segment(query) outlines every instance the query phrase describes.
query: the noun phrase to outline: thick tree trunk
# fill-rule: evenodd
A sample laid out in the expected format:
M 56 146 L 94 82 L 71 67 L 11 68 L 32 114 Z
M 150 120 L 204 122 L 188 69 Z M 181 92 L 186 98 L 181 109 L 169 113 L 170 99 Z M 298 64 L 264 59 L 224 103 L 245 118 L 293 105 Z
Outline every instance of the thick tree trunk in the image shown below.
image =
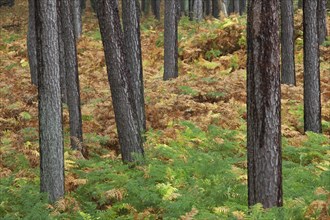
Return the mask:
M 321 107 L 320 84 L 320 77 L 319 54 L 318 33 L 317 10 L 317 1 L 303 1 L 303 19 L 304 57 L 304 127 L 305 131 L 311 131 L 319 133 L 322 131 L 321 124 Z
M 35 9 L 35 0 L 29 0 L 29 12 L 28 31 L 27 40 L 28 56 L 30 69 L 31 81 L 36 87 L 38 84 L 38 79 L 37 64 L 37 60 L 36 41 L 36 35 L 35 18 L 36 14 Z
M 137 116 L 135 112 L 132 87 L 130 85 L 129 78 L 130 72 L 125 60 L 123 35 L 120 20 L 117 0 L 99 0 L 97 3 L 97 11 L 103 44 L 105 53 L 105 57 L 107 66 L 108 78 L 110 86 L 118 134 L 121 148 L 122 158 L 124 162 L 135 162 L 145 154 L 142 146 L 142 139 L 137 120 L 136 121 Z
M 321 44 L 325 41 L 327 34 L 327 26 L 326 22 L 327 16 L 326 4 L 326 0 L 317 0 L 318 2 L 317 12 L 318 26 L 318 32 L 319 44 Z
M 218 18 L 219 18 L 219 4 L 218 0 L 212 0 L 212 13 L 213 17 Z
M 294 15 L 293 0 L 281 0 L 281 65 L 281 74 L 282 78 L 281 81 L 283 84 L 296 85 L 295 72 L 294 48 Z
M 248 201 L 249 207 L 259 202 L 266 208 L 277 206 L 282 206 L 282 179 L 281 156 L 281 143 L 280 96 L 280 65 L 279 28 L 279 20 L 278 16 L 279 6 L 279 0 L 273 0 L 266 1 L 258 0 L 249 0 L 248 7 L 247 40 L 248 44 L 247 49 L 247 137 L 248 163 Z
M 72 13 L 73 20 L 74 32 L 76 41 L 77 40 L 79 39 L 82 33 L 82 15 L 81 11 L 80 0 L 70 0 L 70 5 Z
M 166 0 L 165 3 L 165 8 L 164 31 L 164 74 L 163 79 L 165 80 L 169 80 L 169 79 L 178 77 L 178 21 L 177 4 L 178 4 L 176 0 Z
M 157 20 L 160 20 L 160 0 L 152 0 L 152 2 L 151 2 L 153 14 Z
M 140 23 L 138 14 L 138 10 L 136 2 L 129 0 L 123 0 L 122 2 L 124 34 L 126 60 L 130 71 L 130 83 L 132 87 L 135 104 L 135 107 L 138 119 L 139 129 L 142 135 L 146 129 L 145 105 L 144 98 L 143 72 L 142 61 L 141 43 L 140 34 Z
M 193 15 L 194 20 L 199 21 L 201 21 L 203 18 L 203 4 L 202 0 L 194 0 L 194 4 L 193 9 L 194 17 Z
M 64 162 L 63 141 L 62 118 L 61 93 L 60 88 L 59 57 L 58 33 L 57 18 L 57 9 L 56 0 L 46 0 L 42 1 L 36 1 L 36 22 L 38 69 L 39 118 L 39 134 L 40 156 L 40 186 L 41 192 L 47 193 L 49 197 L 49 201 L 53 203 L 64 196 Z
M 60 0 L 60 6 L 62 30 L 62 34 L 64 46 L 65 63 L 66 76 L 67 100 L 69 111 L 70 133 L 71 148 L 77 150 L 82 150 L 83 135 L 82 130 L 82 122 L 80 100 L 79 75 L 78 77 L 78 64 L 77 57 L 75 40 L 72 21 L 72 16 L 70 8 L 69 0 Z

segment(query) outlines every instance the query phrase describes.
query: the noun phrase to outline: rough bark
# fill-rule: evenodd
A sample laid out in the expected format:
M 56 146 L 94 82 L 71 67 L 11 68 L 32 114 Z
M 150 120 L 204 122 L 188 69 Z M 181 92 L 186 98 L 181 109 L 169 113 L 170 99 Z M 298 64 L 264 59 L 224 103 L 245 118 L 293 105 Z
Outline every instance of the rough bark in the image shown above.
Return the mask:
M 37 64 L 37 60 L 36 41 L 36 35 L 35 18 L 36 14 L 35 13 L 35 0 L 30 0 L 28 1 L 29 5 L 29 13 L 28 30 L 27 41 L 28 55 L 30 71 L 32 85 L 33 83 L 36 87 L 38 84 L 38 79 Z
M 80 100 L 79 75 L 78 77 L 78 64 L 76 48 L 75 40 L 72 21 L 72 16 L 70 8 L 69 0 L 60 0 L 60 6 L 62 30 L 63 41 L 64 47 L 64 51 L 66 76 L 67 100 L 69 111 L 70 134 L 71 148 L 77 150 L 82 150 L 83 135 L 82 130 L 82 122 Z
M 134 108 L 134 102 L 129 81 L 129 69 L 125 61 L 124 46 L 124 42 L 119 15 L 117 0 L 99 0 L 97 3 L 97 12 L 102 39 L 105 54 L 108 76 L 111 92 L 119 140 L 121 148 L 122 158 L 124 162 L 133 162 L 137 161 L 138 157 L 143 157 L 144 153 L 141 135 L 138 126 L 137 117 Z
M 178 23 L 177 4 L 178 4 L 176 0 L 166 0 L 165 3 L 165 7 L 164 30 L 164 74 L 163 79 L 165 80 L 169 80 L 169 79 L 178 77 Z
M 317 10 L 318 28 L 318 32 L 319 44 L 321 44 L 326 40 L 327 32 L 327 25 L 326 23 L 327 17 L 326 0 L 317 0 L 318 2 Z
M 218 0 L 212 0 L 212 13 L 213 17 L 218 18 L 219 18 L 219 4 Z
M 235 13 L 239 14 L 240 10 L 240 0 L 233 0 L 234 9 L 234 13 Z
M 57 5 L 58 17 L 58 31 L 59 49 L 59 59 L 60 75 L 61 89 L 61 93 L 62 103 L 68 104 L 67 103 L 67 96 L 68 98 L 67 91 L 66 80 L 66 76 L 65 57 L 64 38 L 64 37 L 62 34 L 62 26 L 60 16 L 61 18 L 60 7 L 60 2 L 59 0 L 57 1 L 58 7 Z
M 279 30 L 279 21 L 278 17 L 279 5 L 279 0 L 271 0 L 267 1 L 259 0 L 249 0 L 248 7 L 247 40 L 248 43 L 247 48 L 247 137 L 248 162 L 248 204 L 251 206 L 257 203 L 261 203 L 265 209 L 275 206 L 282 206 L 282 179 L 281 156 L 281 131 L 280 108 L 280 63 Z
M 160 20 L 160 0 L 151 0 L 152 11 L 154 16 L 157 20 Z
M 321 107 L 320 84 L 319 48 L 318 37 L 318 33 L 317 10 L 317 1 L 303 1 L 303 22 L 304 56 L 304 127 L 305 131 L 311 131 L 319 133 L 322 131 L 321 124 Z
M 136 110 L 139 128 L 142 135 L 146 129 L 145 105 L 144 96 L 143 74 L 142 59 L 141 45 L 140 32 L 140 23 L 138 14 L 138 10 L 136 2 L 129 0 L 123 0 L 122 2 L 124 34 L 126 60 L 130 71 L 130 83 L 132 87 Z
M 41 192 L 47 193 L 51 204 L 64 196 L 64 163 L 63 142 L 62 119 L 61 93 L 60 88 L 59 57 L 58 33 L 57 18 L 57 9 L 56 0 L 45 0 L 43 1 L 36 1 L 36 25 L 37 47 L 38 69 L 38 78 L 39 122 L 39 134 L 40 156 L 40 186 Z
M 201 21 L 203 18 L 203 4 L 202 0 L 194 0 L 193 12 L 194 14 L 193 19 L 197 21 Z
M 80 4 L 81 3 L 80 0 L 71 0 L 70 3 L 70 5 L 72 13 L 73 22 L 75 38 L 77 40 L 79 39 L 82 33 L 82 15 L 81 11 L 82 12 Z
M 281 0 L 281 65 L 281 81 L 283 84 L 296 85 L 295 71 L 294 48 L 294 13 L 293 0 Z

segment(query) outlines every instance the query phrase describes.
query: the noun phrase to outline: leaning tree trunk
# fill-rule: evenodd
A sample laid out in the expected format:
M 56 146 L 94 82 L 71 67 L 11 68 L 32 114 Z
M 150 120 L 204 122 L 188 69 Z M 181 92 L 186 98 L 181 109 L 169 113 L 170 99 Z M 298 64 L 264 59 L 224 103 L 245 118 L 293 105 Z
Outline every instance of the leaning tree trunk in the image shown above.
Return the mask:
M 202 0 L 194 0 L 193 11 L 193 19 L 197 21 L 201 21 L 203 18 L 203 4 Z
M 120 146 L 121 146 L 122 160 L 125 162 L 135 162 L 145 154 L 142 145 L 142 139 L 137 120 L 136 121 L 137 116 L 135 112 L 132 87 L 130 85 L 129 78 L 130 72 L 125 60 L 124 45 L 124 39 L 121 27 L 117 0 L 99 0 L 97 3 L 97 12 L 104 50 L 108 75 L 112 98 Z
M 133 93 L 135 104 L 135 108 L 137 115 L 138 123 L 141 134 L 143 134 L 146 129 L 145 105 L 144 96 L 143 74 L 142 59 L 141 45 L 140 32 L 140 23 L 138 14 L 138 10 L 136 2 L 129 0 L 122 0 L 122 14 L 124 30 L 125 51 L 127 63 L 130 71 L 130 82 L 133 88 Z
M 281 0 L 281 65 L 281 74 L 282 78 L 281 81 L 283 84 L 296 85 L 295 72 L 294 48 L 294 13 L 293 0 Z
M 80 90 L 79 86 L 78 65 L 77 55 L 76 48 L 75 40 L 73 28 L 72 17 L 69 0 L 59 0 L 60 2 L 61 21 L 63 42 L 64 46 L 65 68 L 66 76 L 67 100 L 69 111 L 70 134 L 71 148 L 77 150 L 82 150 L 83 135 L 82 130 L 82 121 L 80 101 Z
M 165 3 L 165 7 L 164 30 L 164 74 L 163 79 L 165 80 L 169 80 L 169 79 L 178 77 L 178 19 L 177 6 L 178 2 L 175 0 L 166 0 Z
M 317 1 L 309 1 L 305 0 L 303 3 L 303 26 L 304 50 L 304 127 L 305 131 L 311 131 L 321 133 L 322 129 L 321 124 L 321 107 L 320 84 L 320 77 L 319 54 L 318 33 L 317 10 Z
M 62 118 L 61 93 L 60 88 L 59 57 L 58 33 L 57 18 L 57 7 L 56 0 L 46 0 L 42 1 L 36 1 L 36 26 L 37 46 L 38 68 L 39 122 L 39 135 L 40 157 L 40 186 L 41 192 L 47 193 L 51 204 L 64 196 L 64 158 L 63 141 Z
M 160 20 L 160 0 L 152 0 L 151 5 L 152 5 L 152 9 L 154 17 L 158 20 Z
M 36 39 L 36 35 L 35 18 L 36 14 L 35 9 L 35 5 L 36 1 L 34 0 L 30 0 L 28 1 L 29 5 L 29 12 L 28 31 L 27 40 L 28 56 L 30 69 L 31 81 L 36 87 L 38 85 L 38 81 L 37 62 L 37 58 L 36 43 L 37 45 Z
M 279 21 L 278 15 L 279 7 L 279 0 L 273 0 L 263 1 L 259 0 L 248 0 L 247 46 L 247 140 L 248 162 L 248 202 L 249 206 L 261 203 L 265 209 L 275 206 L 282 206 L 283 202 L 282 197 L 282 179 L 281 156 L 281 147 L 280 92 L 280 72 Z
M 217 0 L 212 0 L 212 13 L 213 17 L 218 18 L 219 18 L 219 1 Z
M 317 10 L 318 28 L 318 32 L 319 44 L 321 44 L 326 40 L 327 32 L 327 25 L 326 23 L 327 17 L 326 0 L 317 0 L 318 2 Z

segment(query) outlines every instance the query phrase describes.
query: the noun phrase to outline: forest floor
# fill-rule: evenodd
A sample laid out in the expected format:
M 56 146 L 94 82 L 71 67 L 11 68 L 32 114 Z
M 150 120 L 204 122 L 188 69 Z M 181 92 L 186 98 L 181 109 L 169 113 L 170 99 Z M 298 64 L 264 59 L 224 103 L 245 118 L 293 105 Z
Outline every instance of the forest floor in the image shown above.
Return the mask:
M 84 139 L 89 155 L 86 160 L 78 153 L 69 149 L 68 118 L 67 106 L 64 107 L 66 186 L 66 197 L 53 205 L 47 205 L 44 195 L 39 195 L 39 163 L 37 89 L 31 85 L 26 46 L 26 38 L 28 18 L 27 1 L 18 1 L 14 8 L 0 8 L 0 202 L 0 218 L 7 219 L 164 219 L 329 219 L 330 193 L 330 38 L 321 47 L 322 134 L 303 132 L 303 93 L 302 12 L 298 11 L 295 19 L 296 39 L 296 63 L 297 87 L 282 85 L 282 126 L 284 207 L 280 209 L 262 210 L 257 204 L 250 212 L 247 207 L 246 124 L 246 42 L 245 37 L 246 17 L 231 17 L 220 20 L 208 19 L 200 23 L 191 22 L 185 17 L 179 23 L 179 78 L 164 82 L 162 78 L 163 70 L 163 26 L 153 19 L 143 19 L 141 27 L 147 124 L 148 129 L 145 147 L 147 164 L 133 169 L 121 163 L 115 123 L 100 34 L 96 18 L 88 9 L 83 19 L 83 34 L 78 43 L 78 48 Z

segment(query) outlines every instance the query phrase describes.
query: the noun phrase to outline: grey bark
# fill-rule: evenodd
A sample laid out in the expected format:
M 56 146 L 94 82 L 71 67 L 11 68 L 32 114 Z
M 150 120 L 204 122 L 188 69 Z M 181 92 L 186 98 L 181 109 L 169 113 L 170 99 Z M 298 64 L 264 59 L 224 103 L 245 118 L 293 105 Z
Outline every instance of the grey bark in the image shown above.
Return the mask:
M 146 129 L 145 105 L 144 96 L 143 74 L 142 59 L 141 45 L 140 32 L 140 23 L 138 14 L 138 10 L 136 2 L 129 0 L 123 0 L 122 2 L 124 34 L 125 49 L 127 62 L 130 72 L 130 79 L 132 87 L 135 104 L 135 108 L 137 115 L 137 119 L 139 128 L 142 135 Z
M 213 17 L 218 18 L 219 18 L 219 4 L 218 0 L 212 0 L 212 13 Z
M 58 19 L 58 31 L 59 49 L 59 61 L 60 73 L 61 91 L 61 95 L 62 103 L 68 104 L 67 103 L 67 95 L 66 76 L 65 57 L 64 38 L 62 34 L 62 28 L 61 19 Z M 62 17 L 61 16 L 60 9 L 60 1 L 58 0 L 57 2 L 58 6 L 57 8 L 58 14 L 58 18 Z
M 125 61 L 124 46 L 124 39 L 121 27 L 117 0 L 99 0 L 97 3 L 97 12 L 102 39 L 105 55 L 109 82 L 110 86 L 114 109 L 119 141 L 121 147 L 122 159 L 125 162 L 137 162 L 138 157 L 143 157 L 144 153 L 141 134 L 138 127 L 137 116 L 134 109 L 134 104 L 132 88 L 130 85 L 129 78 L 130 73 Z
M 202 0 L 194 0 L 193 13 L 194 14 L 193 19 L 197 21 L 201 21 L 203 18 L 203 4 Z
M 283 84 L 296 85 L 295 71 L 294 48 L 294 13 L 293 0 L 281 0 L 281 81 Z
M 240 10 L 240 0 L 233 0 L 234 9 L 234 13 L 235 13 L 239 14 Z
M 150 1 L 152 0 L 142 0 L 141 4 L 142 10 L 144 14 L 144 15 L 148 15 L 150 11 Z
M 160 0 L 151 0 L 152 11 L 154 16 L 157 20 L 160 20 Z
M 178 19 L 177 6 L 178 2 L 175 0 L 166 0 L 165 3 L 165 7 L 164 30 L 164 74 L 163 79 L 165 80 L 169 80 L 169 79 L 178 77 Z
M 30 0 L 28 1 L 29 5 L 29 14 L 28 29 L 27 42 L 28 56 L 30 71 L 32 85 L 33 83 L 36 87 L 38 84 L 38 79 L 37 64 L 37 60 L 36 41 L 36 35 L 35 18 L 36 14 L 35 13 L 35 0 Z
M 71 0 L 70 3 L 71 10 L 72 12 L 73 22 L 75 38 L 77 40 L 79 39 L 82 33 L 82 13 L 80 3 L 81 3 L 80 0 Z
M 243 15 L 245 13 L 246 7 L 246 0 L 241 0 L 239 4 L 240 4 L 239 7 L 239 11 L 240 15 Z
M 57 18 L 57 7 L 56 0 L 45 0 L 43 1 L 36 1 L 36 25 L 37 47 L 38 69 L 38 75 L 39 79 L 38 84 L 39 116 L 39 134 L 40 156 L 40 186 L 41 192 L 47 193 L 51 204 L 64 196 L 64 164 L 63 141 L 62 118 L 61 93 L 60 88 L 59 57 L 58 33 Z
M 327 32 L 327 25 L 326 23 L 327 17 L 326 0 L 317 0 L 318 2 L 317 10 L 318 28 L 318 32 L 319 44 L 321 44 L 326 40 Z
M 63 41 L 64 47 L 64 51 L 66 76 L 67 100 L 69 111 L 70 134 L 71 148 L 77 150 L 82 150 L 83 145 L 82 120 L 81 114 L 80 95 L 77 54 L 74 33 L 73 29 L 72 16 L 70 8 L 69 0 L 60 0 L 60 10 L 61 14 L 60 18 L 61 20 Z
M 251 206 L 257 203 L 261 203 L 265 209 L 275 206 L 282 206 L 283 202 L 282 197 L 282 179 L 281 156 L 281 143 L 280 94 L 280 72 L 279 21 L 278 15 L 279 9 L 279 0 L 273 0 L 265 1 L 259 0 L 248 0 L 247 47 L 247 140 L 248 162 L 248 204 Z
M 303 1 L 303 27 L 304 49 L 304 127 L 305 131 L 311 131 L 315 132 L 320 133 L 322 132 L 321 121 L 321 107 L 320 84 L 319 48 L 318 37 L 318 33 L 317 10 L 317 1 Z
M 211 4 L 211 0 L 206 0 L 204 1 L 205 3 L 205 15 L 208 16 L 211 14 L 211 7 L 212 9 Z

